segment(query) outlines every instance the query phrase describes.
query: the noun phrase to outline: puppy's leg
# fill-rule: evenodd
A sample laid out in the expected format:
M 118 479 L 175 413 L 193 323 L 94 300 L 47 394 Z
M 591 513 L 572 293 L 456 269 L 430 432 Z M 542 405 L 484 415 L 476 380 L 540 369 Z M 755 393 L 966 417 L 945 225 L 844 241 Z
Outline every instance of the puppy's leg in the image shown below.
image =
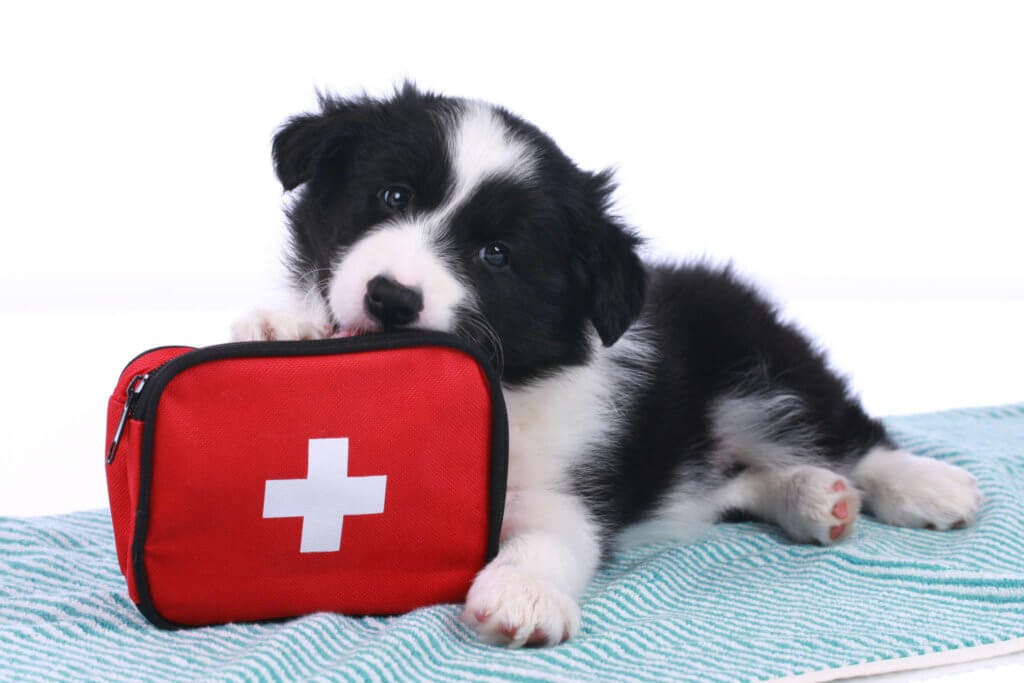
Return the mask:
M 868 451 L 854 469 L 851 477 L 864 492 L 866 505 L 872 514 L 885 523 L 898 526 L 944 530 L 968 525 L 973 522 L 982 501 L 982 496 L 972 475 L 959 467 L 929 458 L 914 455 L 905 451 L 879 446 Z
M 467 596 L 463 617 L 485 640 L 514 647 L 556 644 L 576 635 L 580 625 L 580 610 L 577 600 L 598 566 L 600 555 L 600 531 L 578 497 L 548 490 L 535 489 L 509 492 L 501 547 L 498 554 L 477 576 Z
M 797 466 L 781 469 L 747 469 L 722 488 L 717 496 L 719 505 L 724 509 L 737 509 L 777 524 L 793 539 L 802 542 L 815 542 L 826 545 L 838 542 L 850 535 L 860 509 L 860 494 L 846 478 L 825 468 L 814 466 Z
M 333 325 L 327 312 L 326 307 L 312 297 L 319 297 L 314 292 L 304 299 L 296 301 L 287 306 L 273 309 L 257 309 L 244 316 L 233 324 L 231 330 L 231 341 L 258 341 L 319 339 L 329 337 L 333 330 Z

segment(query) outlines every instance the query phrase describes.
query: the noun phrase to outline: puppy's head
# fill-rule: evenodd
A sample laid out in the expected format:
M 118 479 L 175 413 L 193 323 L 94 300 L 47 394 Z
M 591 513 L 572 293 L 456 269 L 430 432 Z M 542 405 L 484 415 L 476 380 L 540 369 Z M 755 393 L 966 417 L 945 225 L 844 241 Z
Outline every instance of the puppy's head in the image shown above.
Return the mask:
M 298 284 L 323 297 L 340 331 L 349 333 L 401 327 L 418 327 L 454 332 L 485 343 L 503 354 L 505 381 L 524 382 L 561 366 L 584 362 L 590 354 L 593 329 L 605 346 L 613 344 L 638 316 L 644 299 L 645 275 L 635 251 L 638 239 L 609 213 L 610 173 L 591 174 L 577 168 L 543 132 L 502 109 L 478 102 L 435 96 L 406 85 L 390 99 L 322 97 L 320 112 L 293 117 L 277 134 L 272 145 L 277 175 L 286 190 L 299 188 L 289 209 L 292 243 L 290 265 Z

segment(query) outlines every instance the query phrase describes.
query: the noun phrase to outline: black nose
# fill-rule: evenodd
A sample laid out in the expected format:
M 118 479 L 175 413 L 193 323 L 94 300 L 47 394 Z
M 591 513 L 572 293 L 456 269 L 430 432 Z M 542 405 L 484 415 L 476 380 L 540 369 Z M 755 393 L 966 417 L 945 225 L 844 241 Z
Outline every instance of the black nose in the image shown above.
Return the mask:
M 386 327 L 407 325 L 415 321 L 423 307 L 423 298 L 420 291 L 400 284 L 394 280 L 383 276 L 376 276 L 368 283 L 364 303 L 367 313 Z

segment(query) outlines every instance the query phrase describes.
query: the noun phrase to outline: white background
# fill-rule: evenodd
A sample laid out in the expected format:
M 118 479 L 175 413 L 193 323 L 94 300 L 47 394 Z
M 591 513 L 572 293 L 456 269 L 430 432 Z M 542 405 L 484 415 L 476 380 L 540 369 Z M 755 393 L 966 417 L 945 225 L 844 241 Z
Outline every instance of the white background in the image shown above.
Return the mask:
M 1024 9 L 1010 3 L 708 3 L 699 5 L 514 3 L 498 7 L 389 2 L 376 6 L 294 3 L 274 9 L 179 3 L 160 12 L 140 6 L 21 4 L 0 21 L 0 63 L 3 69 L 0 182 L 0 321 L 2 325 L 0 513 L 33 514 L 104 505 L 102 452 L 104 402 L 124 362 L 146 347 L 171 343 L 205 344 L 224 340 L 231 320 L 248 308 L 272 300 L 281 275 L 282 195 L 268 159 L 271 135 L 284 118 L 314 106 L 316 88 L 382 94 L 406 76 L 427 88 L 499 102 L 542 126 L 585 168 L 618 167 L 620 211 L 650 239 L 649 251 L 658 257 L 727 259 L 759 281 L 824 345 L 876 414 L 892 414 L 1024 399 L 1024 268 L 1020 267 L 1024 210 Z
M 234 316 L 273 297 L 282 238 L 281 195 L 269 162 L 269 139 L 281 120 L 314 105 L 314 88 L 383 93 L 405 76 L 425 87 L 501 103 L 543 127 L 585 168 L 618 167 L 621 212 L 651 240 L 650 253 L 669 258 L 700 256 L 729 260 L 759 280 L 827 348 L 875 413 L 888 414 L 1024 400 L 1024 276 L 1021 264 L 1024 192 L 1024 13 L 1019 4 L 975 2 L 739 3 L 505 3 L 498 6 L 392 2 L 284 4 L 271 8 L 195 3 L 105 5 L 20 3 L 0 16 L 0 226 L 0 320 L 3 342 L 0 366 L 0 514 L 35 514 L 105 506 L 102 457 L 105 400 L 125 360 L 149 346 L 172 343 L 205 344 L 223 340 Z

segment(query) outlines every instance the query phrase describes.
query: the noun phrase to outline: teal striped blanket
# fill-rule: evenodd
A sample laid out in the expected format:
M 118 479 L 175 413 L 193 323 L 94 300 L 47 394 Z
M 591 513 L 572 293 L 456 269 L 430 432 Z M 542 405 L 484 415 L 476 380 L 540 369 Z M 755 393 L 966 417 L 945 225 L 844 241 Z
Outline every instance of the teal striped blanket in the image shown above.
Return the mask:
M 557 648 L 508 651 L 483 645 L 460 622 L 456 605 L 440 605 L 393 618 L 351 618 L 325 613 L 280 623 L 231 625 L 165 633 L 149 626 L 129 601 L 117 566 L 108 512 L 96 511 L 44 518 L 0 518 L 0 680 L 29 680 L 392 680 L 655 681 L 763 680 L 791 676 L 820 680 L 872 670 L 933 663 L 941 653 L 966 653 L 966 658 L 1024 647 L 1024 410 L 1024 405 L 893 418 L 888 423 L 904 447 L 963 466 L 976 475 L 987 498 L 976 527 L 943 533 L 890 528 L 864 518 L 851 538 L 833 549 L 792 544 L 776 528 L 754 523 L 719 525 L 701 541 L 687 545 L 653 545 L 620 554 L 602 570 L 585 595 L 581 636 Z

